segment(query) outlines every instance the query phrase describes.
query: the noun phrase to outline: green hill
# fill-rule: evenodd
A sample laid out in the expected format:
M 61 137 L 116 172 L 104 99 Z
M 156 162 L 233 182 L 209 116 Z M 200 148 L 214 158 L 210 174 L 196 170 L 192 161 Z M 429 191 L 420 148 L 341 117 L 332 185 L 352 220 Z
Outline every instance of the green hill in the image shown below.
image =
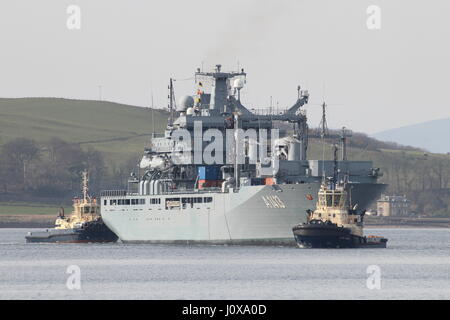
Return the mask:
M 21 98 L 17 99 L 0 99 L 0 146 L 15 138 L 24 138 L 33 139 L 40 143 L 56 137 L 69 142 L 80 143 L 81 146 L 92 146 L 98 150 L 106 153 L 114 159 L 118 160 L 128 153 L 133 152 L 140 152 L 146 144 L 152 131 L 152 113 L 150 109 L 104 101 L 75 100 L 54 98 Z M 156 132 L 162 132 L 166 124 L 167 112 L 160 110 L 153 111 Z

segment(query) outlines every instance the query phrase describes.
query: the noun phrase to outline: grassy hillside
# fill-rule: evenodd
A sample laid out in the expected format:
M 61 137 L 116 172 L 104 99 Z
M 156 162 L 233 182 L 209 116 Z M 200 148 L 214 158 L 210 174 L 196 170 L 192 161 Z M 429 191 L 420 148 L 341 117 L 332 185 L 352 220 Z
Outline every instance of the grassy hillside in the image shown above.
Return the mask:
M 0 99 L 0 146 L 15 138 L 27 138 L 42 142 L 54 137 L 70 142 L 79 143 L 83 146 L 92 146 L 100 151 L 108 153 L 114 160 L 119 160 L 131 152 L 140 152 L 146 144 L 152 131 L 152 114 L 149 109 L 103 101 L 74 100 L 51 98 L 21 98 L 17 99 Z M 162 131 L 166 125 L 167 113 L 160 110 L 155 110 L 154 115 L 155 131 Z

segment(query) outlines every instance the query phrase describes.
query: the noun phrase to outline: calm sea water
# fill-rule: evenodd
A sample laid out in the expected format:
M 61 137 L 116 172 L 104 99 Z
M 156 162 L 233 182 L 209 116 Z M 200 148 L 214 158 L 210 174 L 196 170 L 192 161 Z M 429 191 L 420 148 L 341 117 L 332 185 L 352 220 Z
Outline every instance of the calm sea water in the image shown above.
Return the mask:
M 27 229 L 0 229 L 0 298 L 5 299 L 450 299 L 450 229 L 368 229 L 370 233 L 389 237 L 388 249 L 352 249 L 330 250 L 325 249 L 303 250 L 292 247 L 147 245 L 111 244 L 26 244 L 24 239 Z M 81 290 L 68 289 L 66 282 L 70 276 L 66 269 L 71 265 L 79 266 Z M 368 266 L 376 265 L 380 270 L 381 288 L 368 289 L 368 278 L 376 275 L 367 273 Z

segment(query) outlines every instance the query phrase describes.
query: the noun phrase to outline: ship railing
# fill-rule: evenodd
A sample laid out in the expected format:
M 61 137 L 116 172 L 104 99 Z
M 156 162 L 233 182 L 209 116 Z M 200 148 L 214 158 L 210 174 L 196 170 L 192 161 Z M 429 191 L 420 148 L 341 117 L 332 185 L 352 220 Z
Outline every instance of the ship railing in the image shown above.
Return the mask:
M 176 190 L 172 190 L 168 192 L 161 192 L 158 194 L 164 195 L 183 194 L 204 194 L 221 192 L 221 188 L 217 187 L 212 187 L 214 188 L 195 189 L 186 189 Z
M 101 197 L 117 197 L 126 196 L 127 194 L 127 190 L 103 190 L 105 191 L 101 191 Z
M 269 108 L 271 107 L 257 107 L 255 108 L 251 108 L 250 110 L 253 114 L 258 115 L 264 116 L 273 115 L 281 115 L 286 114 L 287 110 L 286 108 L 281 108 L 275 107 Z
M 155 195 L 153 196 L 162 195 L 170 195 L 191 194 L 202 194 L 217 193 L 221 193 L 222 189 L 219 187 L 212 187 L 214 188 L 194 189 L 184 189 L 168 191 L 160 191 L 159 193 L 155 194 L 147 194 L 150 195 Z M 139 196 L 143 195 L 136 192 L 126 192 L 126 195 L 131 196 Z M 123 196 L 122 194 L 120 195 L 113 194 L 111 195 L 103 195 L 103 193 L 102 192 L 102 196 Z

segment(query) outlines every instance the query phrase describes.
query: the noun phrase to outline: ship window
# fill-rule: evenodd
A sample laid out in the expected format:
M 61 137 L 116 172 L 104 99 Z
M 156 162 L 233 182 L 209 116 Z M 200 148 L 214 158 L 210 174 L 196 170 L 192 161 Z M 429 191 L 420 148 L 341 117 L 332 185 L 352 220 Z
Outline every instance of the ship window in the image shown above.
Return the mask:
M 130 199 L 125 199 L 124 202 L 125 205 L 130 205 Z
M 138 204 L 138 199 L 131 199 L 131 204 L 134 205 Z
M 139 199 L 139 204 L 144 205 L 145 203 L 145 199 Z
M 332 206 L 332 195 L 327 195 L 326 198 L 327 206 Z
M 104 205 L 107 205 L 107 200 L 104 200 Z
M 204 203 L 211 203 L 212 201 L 212 197 L 204 197 Z
M 110 205 L 116 205 L 117 204 L 117 200 L 116 199 L 112 199 L 111 201 L 110 199 Z
M 334 206 L 339 206 L 341 198 L 341 195 L 335 195 L 334 198 Z
M 192 202 L 197 203 L 202 203 L 202 199 L 203 200 L 201 197 L 197 197 L 192 199 L 195 200 Z
M 180 207 L 180 198 L 166 198 L 165 205 L 166 209 L 170 209 L 168 210 L 175 209 L 179 209 Z

